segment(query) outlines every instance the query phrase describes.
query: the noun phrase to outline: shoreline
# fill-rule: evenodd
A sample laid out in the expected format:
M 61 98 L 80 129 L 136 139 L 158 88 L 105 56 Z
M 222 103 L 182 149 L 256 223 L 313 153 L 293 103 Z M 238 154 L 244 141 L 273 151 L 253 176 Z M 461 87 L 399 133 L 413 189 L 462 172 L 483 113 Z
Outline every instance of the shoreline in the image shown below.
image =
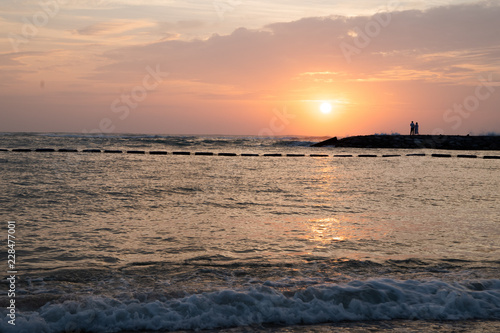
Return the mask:
M 314 144 L 310 147 L 329 147 L 374 148 L 415 149 L 434 149 L 457 150 L 500 150 L 500 136 L 470 136 L 448 135 L 363 135 L 361 136 L 352 136 L 339 139 L 335 137 Z

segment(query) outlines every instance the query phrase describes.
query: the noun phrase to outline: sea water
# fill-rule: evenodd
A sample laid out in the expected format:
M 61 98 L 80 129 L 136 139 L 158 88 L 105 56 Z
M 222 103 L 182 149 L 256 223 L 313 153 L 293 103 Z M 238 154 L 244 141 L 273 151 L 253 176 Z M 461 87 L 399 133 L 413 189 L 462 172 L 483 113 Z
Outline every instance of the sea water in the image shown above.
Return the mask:
M 0 169 L 0 210 L 2 218 L 2 284 L 0 332 L 101 332 L 199 330 L 298 332 L 419 331 L 465 331 L 498 332 L 500 328 L 500 161 L 456 158 L 457 151 L 452 158 L 431 158 L 432 150 L 309 148 L 318 138 L 290 138 L 111 135 L 102 136 L 58 134 L 0 134 Z M 8 221 L 15 221 L 16 278 L 15 297 L 8 297 L 7 238 Z M 75 148 L 79 152 L 13 152 L 14 148 Z M 83 153 L 90 148 L 105 150 L 144 150 L 145 154 Z M 9 300 L 16 299 L 15 326 L 8 323 Z M 496 155 L 500 152 L 457 152 L 461 154 Z M 149 151 L 167 151 L 168 155 L 151 155 Z M 212 152 L 215 156 L 198 156 L 195 152 Z M 376 154 L 377 158 L 361 158 L 360 154 Z M 171 154 L 180 151 L 191 152 L 189 156 Z M 238 156 L 216 156 L 225 151 Z M 308 155 L 325 153 L 329 157 L 312 157 Z M 417 152 L 427 156 L 405 156 Z M 394 154 L 400 157 L 380 157 L 385 154 Z M 287 154 L 306 155 L 289 158 Z M 246 157 L 242 153 L 259 154 Z M 348 154 L 354 157 L 333 157 Z

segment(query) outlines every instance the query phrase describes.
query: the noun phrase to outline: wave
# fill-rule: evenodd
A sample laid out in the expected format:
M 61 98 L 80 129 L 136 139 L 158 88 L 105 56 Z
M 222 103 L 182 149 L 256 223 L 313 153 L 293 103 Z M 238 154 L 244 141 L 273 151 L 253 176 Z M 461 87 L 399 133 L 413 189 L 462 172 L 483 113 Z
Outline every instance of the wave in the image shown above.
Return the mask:
M 186 148 L 188 147 L 197 148 L 195 147 L 212 149 L 233 147 L 252 148 L 306 147 L 316 142 L 320 141 L 325 138 L 317 137 L 286 136 L 280 137 L 246 136 L 225 136 L 207 135 L 203 136 L 189 135 L 165 135 L 143 134 L 123 134 L 111 133 L 103 134 L 81 133 L 0 133 L 0 136 L 9 137 L 13 144 L 26 143 L 33 144 L 33 137 L 43 145 L 58 145 L 61 140 L 65 139 L 64 144 L 74 144 L 78 145 L 99 144 L 105 146 L 142 147 L 165 146 Z
M 191 295 L 179 298 L 159 298 L 155 300 L 112 298 L 101 296 L 89 296 L 60 303 L 49 303 L 32 312 L 22 312 L 16 316 L 16 332 L 58 332 L 82 330 L 88 332 L 117 332 L 127 330 L 192 330 L 226 328 L 258 324 L 289 325 L 349 321 L 406 319 L 419 320 L 441 320 L 500 319 L 500 279 L 471 281 L 459 283 L 448 283 L 438 280 L 427 281 L 409 280 L 378 279 L 365 281 L 355 281 L 345 284 L 328 284 L 305 287 L 295 291 L 281 290 L 271 281 L 246 289 L 228 289 Z M 8 327 L 5 319 L 0 325 L 3 331 Z

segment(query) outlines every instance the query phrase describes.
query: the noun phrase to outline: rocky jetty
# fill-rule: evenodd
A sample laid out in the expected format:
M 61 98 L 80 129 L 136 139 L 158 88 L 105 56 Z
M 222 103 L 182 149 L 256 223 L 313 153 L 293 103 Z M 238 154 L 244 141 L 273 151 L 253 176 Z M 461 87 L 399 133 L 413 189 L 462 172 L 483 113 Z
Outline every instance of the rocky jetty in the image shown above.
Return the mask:
M 500 136 L 466 136 L 444 135 L 367 135 L 363 136 L 355 136 L 338 139 L 336 137 L 320 142 L 313 144 L 312 147 L 322 147 L 326 146 L 343 147 L 368 148 L 425 148 L 436 149 L 459 150 L 500 150 Z

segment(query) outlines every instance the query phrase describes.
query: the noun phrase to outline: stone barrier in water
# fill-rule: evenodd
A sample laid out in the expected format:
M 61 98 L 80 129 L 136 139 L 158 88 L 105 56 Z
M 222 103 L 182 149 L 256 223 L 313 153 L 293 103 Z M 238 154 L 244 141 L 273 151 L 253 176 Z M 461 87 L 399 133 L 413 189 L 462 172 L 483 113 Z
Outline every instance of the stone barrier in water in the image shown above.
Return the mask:
M 209 156 L 221 156 L 232 157 L 236 156 L 249 157 L 256 157 L 260 156 L 269 157 L 280 157 L 284 156 L 289 157 L 303 157 L 307 156 L 312 157 L 330 157 L 328 154 L 308 154 L 310 155 L 293 153 L 284 154 L 280 153 L 266 153 L 262 155 L 255 153 L 242 153 L 239 155 L 236 153 L 223 152 L 219 153 L 209 152 L 196 152 L 192 153 L 187 151 L 178 151 L 170 153 L 173 155 L 186 155 Z M 95 148 L 90 148 L 81 150 L 82 153 L 99 153 L 122 154 L 120 153 L 135 154 L 166 155 L 170 154 L 166 151 L 154 151 L 132 150 L 125 151 L 109 149 L 103 150 Z M 79 152 L 79 149 L 69 148 L 62 148 L 58 149 L 52 148 L 38 148 L 34 149 L 28 148 L 14 148 L 10 149 L 0 148 L 0 152 L 66 152 Z M 356 156 L 361 158 L 388 157 L 400 157 L 400 154 L 386 154 L 382 155 L 370 154 L 359 154 Z M 439 153 L 432 153 L 430 157 L 449 158 L 453 157 L 451 154 Z M 470 154 L 458 154 L 454 156 L 460 158 L 481 158 L 481 156 Z M 338 158 L 347 157 L 352 157 L 355 155 L 349 154 L 336 154 L 331 156 L 333 157 Z M 492 155 L 484 155 L 482 159 L 500 159 L 500 156 Z M 409 153 L 404 156 L 428 156 L 424 153 Z
M 449 158 L 452 156 L 449 154 L 433 154 L 430 156 L 434 157 L 445 158 Z

